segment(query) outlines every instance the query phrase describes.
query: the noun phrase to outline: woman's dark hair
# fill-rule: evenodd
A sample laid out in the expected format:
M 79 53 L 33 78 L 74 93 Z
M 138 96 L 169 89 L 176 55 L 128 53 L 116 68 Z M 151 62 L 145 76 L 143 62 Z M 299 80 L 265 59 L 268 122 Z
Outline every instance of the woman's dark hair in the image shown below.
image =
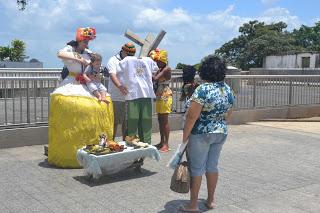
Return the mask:
M 185 65 L 182 70 L 183 72 L 182 76 L 184 84 L 191 83 L 193 82 L 196 74 L 196 70 L 194 66 L 189 65 Z
M 199 70 L 199 76 L 202 77 L 200 78 L 209 82 L 219 82 L 224 80 L 225 78 L 226 68 L 226 64 L 224 60 L 219 56 L 215 55 L 210 55 L 202 59 Z
M 74 40 L 71 41 L 66 44 L 69 45 L 75 48 L 80 44 L 76 41 Z
M 182 75 L 183 81 L 183 85 L 182 87 L 180 101 L 185 101 L 187 97 L 191 97 L 195 89 L 195 88 L 199 85 L 194 83 L 194 79 L 196 74 L 196 70 L 194 66 L 188 65 L 184 65 L 182 69 L 183 73 Z

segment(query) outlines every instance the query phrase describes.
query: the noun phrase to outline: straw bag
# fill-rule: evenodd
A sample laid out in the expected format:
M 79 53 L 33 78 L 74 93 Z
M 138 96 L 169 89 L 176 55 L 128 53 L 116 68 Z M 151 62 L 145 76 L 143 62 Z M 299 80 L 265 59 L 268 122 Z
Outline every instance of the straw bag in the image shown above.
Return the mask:
M 174 172 L 171 179 L 170 189 L 175 192 L 180 193 L 188 193 L 190 188 L 190 176 L 188 168 L 188 162 L 186 161 L 181 162 L 181 160 L 186 150 L 187 146 L 186 146 L 181 155 L 179 161 L 179 163 Z

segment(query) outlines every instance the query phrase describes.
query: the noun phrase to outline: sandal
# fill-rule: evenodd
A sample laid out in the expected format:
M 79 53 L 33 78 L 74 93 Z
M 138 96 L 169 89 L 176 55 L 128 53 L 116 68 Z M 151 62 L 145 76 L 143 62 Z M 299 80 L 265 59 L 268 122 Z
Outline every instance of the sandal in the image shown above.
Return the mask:
M 180 211 L 185 212 L 199 212 L 199 209 L 189 209 L 185 206 L 181 206 L 177 209 Z
M 164 153 L 171 151 L 171 149 L 170 148 L 166 149 L 161 149 L 163 148 L 159 149 L 159 152 Z

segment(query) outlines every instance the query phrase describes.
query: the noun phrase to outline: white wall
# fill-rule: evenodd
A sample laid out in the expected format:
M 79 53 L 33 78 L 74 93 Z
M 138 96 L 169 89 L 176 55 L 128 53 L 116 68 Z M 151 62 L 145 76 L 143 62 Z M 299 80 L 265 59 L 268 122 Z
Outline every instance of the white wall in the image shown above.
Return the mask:
M 274 56 L 267 56 L 265 59 L 264 68 L 302 68 L 302 58 L 305 57 L 310 57 L 310 68 L 314 68 L 318 66 L 316 64 L 317 60 L 316 60 L 318 56 L 319 58 L 319 54 L 307 53 L 301 53 L 299 54 L 292 55 Z
M 310 68 L 315 68 L 316 66 L 316 56 L 319 54 L 302 53 L 304 54 L 298 54 L 298 68 L 302 68 L 302 57 L 310 57 Z

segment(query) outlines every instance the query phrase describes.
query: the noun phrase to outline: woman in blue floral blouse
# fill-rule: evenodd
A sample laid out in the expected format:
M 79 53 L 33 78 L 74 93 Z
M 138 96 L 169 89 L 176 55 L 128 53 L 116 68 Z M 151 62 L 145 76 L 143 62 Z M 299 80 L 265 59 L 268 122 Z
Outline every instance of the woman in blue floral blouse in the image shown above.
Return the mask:
M 231 108 L 234 103 L 235 97 L 230 87 L 224 82 L 226 69 L 226 63 L 219 57 L 214 55 L 210 55 L 202 60 L 199 71 L 199 74 L 204 83 L 197 87 L 190 99 L 191 103 L 186 116 L 186 122 L 184 126 L 183 137 L 183 141 L 180 147 L 181 151 L 187 144 L 187 149 L 190 173 L 191 173 L 191 180 L 190 203 L 185 206 L 181 206 L 180 210 L 187 212 L 195 212 L 199 211 L 198 206 L 198 196 L 203 174 L 206 174 L 208 195 L 205 205 L 210 209 L 214 208 L 215 204 L 214 199 L 214 194 L 218 178 L 218 162 L 221 150 L 223 145 L 226 140 L 228 132 L 227 125 L 227 121 L 231 114 Z

